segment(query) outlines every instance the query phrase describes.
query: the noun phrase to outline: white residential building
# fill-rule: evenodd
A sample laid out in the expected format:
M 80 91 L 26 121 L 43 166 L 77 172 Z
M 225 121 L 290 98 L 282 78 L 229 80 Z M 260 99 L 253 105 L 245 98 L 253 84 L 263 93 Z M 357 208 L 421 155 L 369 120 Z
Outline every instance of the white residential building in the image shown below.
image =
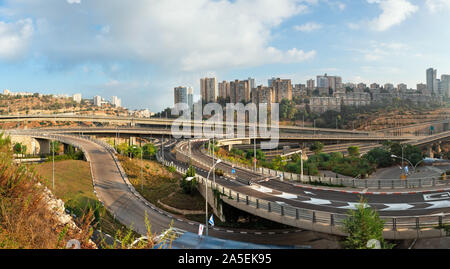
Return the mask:
M 72 97 L 75 102 L 80 103 L 81 103 L 82 99 L 82 94 L 80 93 L 76 93 L 78 94 L 73 94 L 73 95 Z
M 111 104 L 116 107 L 121 107 L 121 99 L 116 96 L 113 96 L 112 99 Z

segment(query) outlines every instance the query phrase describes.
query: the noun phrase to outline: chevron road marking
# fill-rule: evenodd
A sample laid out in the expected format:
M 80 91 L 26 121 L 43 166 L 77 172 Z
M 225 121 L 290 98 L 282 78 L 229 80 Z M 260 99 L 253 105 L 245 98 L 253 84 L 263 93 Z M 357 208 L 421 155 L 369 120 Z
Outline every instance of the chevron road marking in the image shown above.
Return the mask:
M 337 208 L 344 209 L 349 209 L 356 210 L 358 205 L 361 203 L 346 202 L 348 203 L 348 206 L 339 207 Z M 365 204 L 365 208 L 370 207 L 370 205 Z
M 396 211 L 407 210 L 415 206 L 409 204 L 405 204 L 399 203 L 401 204 L 383 204 L 389 207 L 379 210 L 382 211 Z
M 425 208 L 428 209 L 445 208 L 446 208 L 450 207 L 450 201 L 446 200 L 444 201 L 428 202 L 427 203 L 427 204 L 431 204 L 432 206 Z
M 302 203 L 306 203 L 316 205 L 327 205 L 331 204 L 331 201 L 327 200 L 313 198 L 309 198 L 312 200 L 308 201 L 302 201 Z

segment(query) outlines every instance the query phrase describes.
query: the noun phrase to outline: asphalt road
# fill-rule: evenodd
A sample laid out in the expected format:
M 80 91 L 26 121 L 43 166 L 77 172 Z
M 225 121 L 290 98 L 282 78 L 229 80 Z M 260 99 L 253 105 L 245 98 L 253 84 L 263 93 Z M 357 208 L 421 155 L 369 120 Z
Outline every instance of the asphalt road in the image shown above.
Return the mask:
M 311 190 L 303 188 L 297 185 L 277 180 L 261 181 L 265 177 L 243 169 L 235 168 L 237 177 L 240 182 L 252 182 L 256 185 L 250 186 L 242 185 L 236 188 L 230 187 L 235 190 L 258 198 L 280 203 L 295 207 L 320 211 L 345 214 L 350 209 L 355 209 L 362 195 L 358 194 L 324 191 L 326 190 Z M 378 210 L 381 216 L 422 216 L 450 212 L 450 193 L 443 193 L 441 197 L 441 191 L 435 191 L 425 194 L 411 194 L 407 193 L 403 194 L 381 195 L 363 195 L 368 202 L 369 206 Z M 202 153 L 200 149 L 204 143 L 192 143 L 192 153 L 195 158 L 207 163 L 213 163 L 212 158 Z M 231 165 L 222 162 L 217 167 L 231 174 Z M 217 179 L 223 185 L 224 179 Z M 264 188 L 257 188 L 256 184 L 263 187 Z M 231 178 L 224 181 L 233 181 Z
M 186 231 L 194 233 L 198 232 L 199 223 L 187 220 L 180 216 L 176 216 L 157 208 L 152 209 L 152 205 L 147 205 L 133 194 L 123 180 L 117 167 L 110 153 L 103 147 L 91 141 L 76 137 L 66 136 L 65 137 L 81 145 L 86 150 L 91 162 L 92 172 L 95 179 L 95 188 L 98 197 L 112 214 L 125 225 L 129 227 L 133 227 L 139 234 L 147 235 L 147 230 L 145 226 L 145 215 L 147 214 L 151 224 L 152 233 L 160 233 L 168 229 L 173 221 L 173 227 Z M 216 228 L 218 227 L 210 228 L 209 235 L 220 238 L 225 239 L 263 244 L 282 245 L 296 245 L 305 244 L 304 235 L 307 231 L 301 231 L 297 229 L 276 231 L 256 231 Z M 229 181 L 230 186 L 242 187 L 242 185 Z

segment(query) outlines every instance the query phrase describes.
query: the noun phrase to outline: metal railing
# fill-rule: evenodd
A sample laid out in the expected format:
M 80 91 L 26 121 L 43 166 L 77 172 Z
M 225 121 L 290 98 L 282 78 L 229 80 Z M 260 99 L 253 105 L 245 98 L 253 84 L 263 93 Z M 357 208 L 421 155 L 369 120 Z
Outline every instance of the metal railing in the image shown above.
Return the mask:
M 249 207 L 255 210 L 271 214 L 280 218 L 280 222 L 286 224 L 301 223 L 297 221 L 305 221 L 314 224 L 322 224 L 337 228 L 334 233 L 343 234 L 338 227 L 342 227 L 343 221 L 349 216 L 346 214 L 332 213 L 328 212 L 312 210 L 296 207 L 250 196 L 249 195 L 226 187 L 198 175 L 197 178 L 201 184 L 207 184 L 211 188 L 219 191 L 225 199 L 233 200 L 244 208 Z M 450 224 L 450 214 L 440 214 L 436 215 L 410 216 L 383 216 L 379 217 L 385 222 L 385 231 L 414 230 L 418 231 L 423 228 L 439 228 Z M 163 162 L 164 165 L 175 167 L 179 173 L 186 173 L 187 169 L 168 161 L 164 161 L 159 158 L 158 160 Z M 187 142 L 179 142 L 175 150 L 186 157 L 188 157 L 185 153 L 180 150 L 181 146 Z

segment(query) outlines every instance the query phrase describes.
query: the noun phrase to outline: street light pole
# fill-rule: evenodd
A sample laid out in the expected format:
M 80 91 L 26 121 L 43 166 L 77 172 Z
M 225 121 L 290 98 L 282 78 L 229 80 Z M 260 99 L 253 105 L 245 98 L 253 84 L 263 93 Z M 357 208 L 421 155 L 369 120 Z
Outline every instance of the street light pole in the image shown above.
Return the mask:
M 215 166 L 221 162 L 220 158 L 219 160 L 218 158 L 216 162 L 209 171 L 207 177 L 206 181 L 205 182 L 205 208 L 206 206 L 205 215 L 205 220 L 206 232 L 206 236 L 208 236 L 208 198 L 207 187 L 210 174 L 213 169 L 214 171 Z
M 303 173 L 304 175 L 303 168 L 303 150 L 300 151 L 301 157 L 300 156 L 301 164 L 301 182 L 303 182 Z

